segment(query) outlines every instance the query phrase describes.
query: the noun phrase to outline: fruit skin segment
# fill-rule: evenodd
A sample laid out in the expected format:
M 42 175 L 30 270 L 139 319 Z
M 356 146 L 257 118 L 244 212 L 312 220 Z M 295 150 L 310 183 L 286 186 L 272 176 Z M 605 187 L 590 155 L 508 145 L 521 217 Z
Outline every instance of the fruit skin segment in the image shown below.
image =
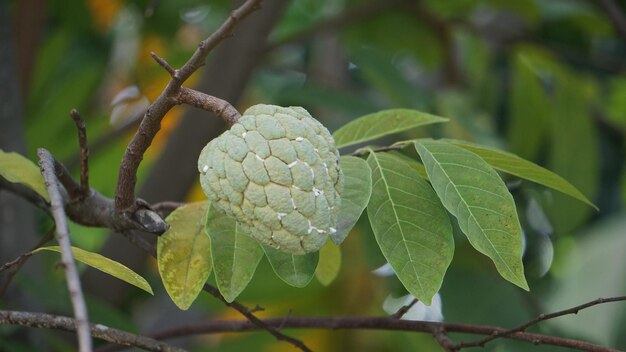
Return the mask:
M 245 232 L 263 244 L 288 253 L 301 254 L 318 251 L 325 243 L 329 236 L 336 232 L 337 218 L 344 179 L 338 163 L 339 154 L 334 141 L 328 130 L 302 107 L 284 107 L 260 104 L 249 108 L 232 127 L 207 144 L 201 153 L 198 162 L 201 186 L 215 208 L 235 218 Z

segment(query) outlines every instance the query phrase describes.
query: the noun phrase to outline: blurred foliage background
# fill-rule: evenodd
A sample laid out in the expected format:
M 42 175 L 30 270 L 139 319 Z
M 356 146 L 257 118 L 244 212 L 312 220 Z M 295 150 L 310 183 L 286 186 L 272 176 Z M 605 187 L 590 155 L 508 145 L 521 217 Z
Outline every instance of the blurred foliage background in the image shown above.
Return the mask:
M 445 321 L 511 327 L 541 313 L 565 308 L 599 297 L 626 293 L 626 230 L 624 161 L 626 124 L 626 31 L 615 22 L 624 17 L 625 1 L 547 0 L 388 0 L 268 0 L 209 59 L 206 66 L 186 84 L 234 103 L 240 110 L 259 102 L 283 105 L 302 105 L 332 130 L 361 115 L 387 108 L 413 108 L 451 118 L 450 123 L 400 137 L 461 138 L 509 150 L 563 175 L 598 205 L 599 213 L 567 197 L 526 182 L 507 179 L 515 197 L 525 233 L 525 267 L 531 290 L 528 294 L 499 278 L 490 261 L 470 248 L 463 236 L 458 236 L 455 257 L 441 290 Z M 131 116 L 159 94 L 170 77 L 149 57 L 152 50 L 175 66 L 182 65 L 201 41 L 224 21 L 233 3 L 223 0 L 15 0 L 2 3 L 2 47 L 11 54 L 2 63 L 2 89 L 5 97 L 0 139 L 2 149 L 21 151 L 34 160 L 36 148 L 45 147 L 76 171 L 77 148 L 75 127 L 68 114 L 71 108 L 78 108 L 86 121 L 91 148 L 91 186 L 113 197 L 119 162 L 136 126 Z M 314 282 L 304 289 L 291 288 L 275 277 L 265 260 L 239 301 L 265 307 L 260 316 L 303 315 L 381 315 L 385 297 L 405 295 L 397 279 L 374 276 L 371 271 L 385 263 L 370 232 L 357 226 L 342 247 L 343 263 L 339 276 L 328 288 Z M 242 318 L 205 294 L 188 311 L 182 313 L 170 302 L 158 278 L 155 263 L 120 237 L 103 230 L 72 226 L 73 243 L 121 261 L 148 278 L 156 292 L 153 297 L 100 273 L 83 268 L 91 320 L 135 332 L 155 331 L 180 324 L 214 318 Z M 224 128 L 219 121 L 205 112 L 177 106 L 167 117 L 140 170 L 140 196 L 150 201 L 203 199 L 195 164 L 200 148 Z M 27 264 L 0 302 L 0 308 L 71 314 L 62 272 L 54 265 L 56 256 L 44 253 Z M 316 351 L 440 351 L 429 335 L 390 332 L 289 330 Z M 626 304 L 611 304 L 542 324 L 535 331 L 581 339 L 626 350 Z M 32 225 L 8 224 L 2 231 L 0 262 L 7 262 L 33 245 L 52 226 L 46 216 L 27 204 L 12 203 Z M 0 327 L 0 351 L 72 351 L 73 336 L 55 331 Z M 195 351 L 292 350 L 264 332 L 191 337 L 177 342 Z M 552 348 L 499 340 L 486 346 L 489 351 L 526 350 L 548 351 Z M 112 125 L 113 99 L 128 86 L 137 86 L 139 93 L 123 95 Z M 380 140 L 381 146 L 397 139 Z M 457 341 L 469 336 L 451 335 Z

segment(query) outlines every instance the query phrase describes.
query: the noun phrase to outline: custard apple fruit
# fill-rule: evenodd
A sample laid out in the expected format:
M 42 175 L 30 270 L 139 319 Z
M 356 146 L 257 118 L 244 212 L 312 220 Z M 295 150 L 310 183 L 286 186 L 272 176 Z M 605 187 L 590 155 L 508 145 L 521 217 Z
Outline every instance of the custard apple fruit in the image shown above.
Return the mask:
M 235 218 L 244 231 L 261 243 L 291 254 L 302 254 L 317 251 L 323 246 L 329 235 L 336 232 L 337 217 L 343 185 L 343 175 L 339 167 L 339 154 L 329 131 L 302 107 L 283 107 L 261 104 L 250 107 L 231 128 L 207 144 L 200 154 L 198 166 L 202 188 L 217 209 Z

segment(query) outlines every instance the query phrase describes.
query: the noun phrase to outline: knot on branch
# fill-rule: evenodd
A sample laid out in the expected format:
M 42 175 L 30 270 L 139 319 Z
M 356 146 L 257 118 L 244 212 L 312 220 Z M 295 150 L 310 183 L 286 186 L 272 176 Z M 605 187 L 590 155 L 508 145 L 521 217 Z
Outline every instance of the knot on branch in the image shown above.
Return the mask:
M 134 220 L 138 222 L 144 229 L 146 231 L 154 234 L 159 235 L 165 232 L 169 227 L 169 225 L 154 211 L 150 209 L 138 209 L 134 214 Z

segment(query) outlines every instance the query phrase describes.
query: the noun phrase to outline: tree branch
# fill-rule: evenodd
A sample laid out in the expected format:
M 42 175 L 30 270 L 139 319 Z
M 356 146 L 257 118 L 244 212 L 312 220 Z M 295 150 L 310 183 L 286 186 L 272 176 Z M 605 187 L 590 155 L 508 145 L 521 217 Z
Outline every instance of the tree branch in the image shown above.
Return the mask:
M 350 155 L 355 156 L 363 156 L 368 154 L 372 152 L 380 152 L 397 151 L 401 150 L 407 146 L 409 144 L 403 143 L 401 144 L 394 144 L 389 146 L 385 146 L 373 148 L 370 147 L 360 148 L 350 154 Z
M 186 103 L 187 104 L 207 111 L 213 113 L 224 120 L 228 126 L 231 126 L 237 122 L 241 115 L 231 104 L 226 101 L 186 87 L 181 87 L 177 99 L 178 104 Z
M 187 62 L 178 70 L 174 70 L 174 75 L 164 90 L 148 109 L 145 114 L 136 133 L 127 148 L 121 163 L 118 178 L 115 197 L 115 209 L 121 213 L 134 213 L 137 207 L 135 200 L 136 173 L 145 153 L 159 129 L 161 120 L 169 110 L 177 104 L 176 98 L 180 93 L 182 84 L 201 66 L 212 49 L 225 39 L 231 36 L 237 24 L 254 11 L 260 7 L 261 0 L 246 0 L 240 7 L 233 11 L 225 22 L 210 36 L 199 44 L 198 48 Z
M 32 255 L 32 251 L 42 246 L 46 243 L 50 241 L 54 238 L 55 228 L 53 227 L 30 251 L 22 254 L 15 259 L 11 261 L 6 263 L 0 267 L 0 273 L 6 270 L 9 270 L 7 277 L 0 288 L 0 297 L 2 297 L 6 291 L 14 276 L 28 259 Z
M 186 350 L 147 337 L 112 328 L 99 324 L 90 324 L 88 327 L 89 334 L 94 337 L 100 339 L 116 344 L 135 347 L 150 351 L 169 352 L 183 352 Z M 0 325 L 7 325 L 5 324 L 70 331 L 76 331 L 77 327 L 77 321 L 72 318 L 39 313 L 12 311 L 0 311 Z
M 285 317 L 266 319 L 262 320 L 265 325 L 272 327 L 279 327 L 291 329 L 361 330 L 377 330 L 431 333 L 440 329 L 449 332 L 479 335 L 490 335 L 506 331 L 506 329 L 490 326 L 444 323 L 421 321 L 401 320 L 390 317 L 368 317 L 333 316 L 329 317 Z M 212 320 L 202 323 L 185 325 L 151 334 L 155 339 L 161 340 L 199 334 L 212 334 L 216 333 L 254 331 L 260 328 L 249 321 Z M 538 345 L 548 345 L 564 347 L 585 351 L 606 352 L 618 352 L 618 350 L 600 346 L 577 340 L 523 332 L 517 332 L 503 337 L 515 340 L 523 341 Z
M 394 314 L 390 315 L 390 317 L 397 319 L 401 319 L 418 301 L 418 299 L 414 298 L 410 303 L 403 306 L 398 309 Z
M 75 222 L 84 226 L 105 227 L 122 233 L 132 230 L 139 230 L 158 235 L 164 232 L 168 227 L 167 223 L 143 201 L 136 200 L 143 207 L 130 216 L 126 216 L 116 212 L 113 200 L 102 195 L 93 189 L 89 189 L 87 194 L 83 194 L 81 187 L 71 176 L 65 166 L 49 155 L 50 159 L 53 163 L 56 176 L 64 188 L 61 194 L 67 215 Z M 40 196 L 24 187 L 6 182 L 0 177 L 0 186 L 9 190 L 29 200 L 35 204 L 49 211 L 48 204 Z
M 132 229 L 147 230 L 136 226 L 132 226 L 133 222 L 115 212 L 112 201 L 91 190 L 89 197 L 77 202 L 69 202 L 66 206 L 68 210 L 68 214 L 76 223 L 92 226 L 104 226 L 118 231 L 124 235 L 128 241 L 140 248 L 152 256 L 156 258 L 156 251 L 153 245 L 147 241 L 140 235 L 136 234 Z M 236 301 L 232 302 L 226 301 L 217 288 L 207 284 L 204 286 L 204 290 L 239 312 L 259 327 L 266 330 L 278 339 L 290 343 L 304 351 L 310 351 L 303 342 L 299 340 L 282 333 L 278 329 L 269 326 L 265 326 L 261 320 L 255 316 L 251 310 Z M 178 207 L 181 203 L 171 202 L 156 203 L 157 208 L 173 208 Z M 51 155 L 49 156 L 53 163 L 57 163 Z
M 151 57 L 161 66 L 169 73 L 172 78 L 176 75 L 176 70 L 163 58 L 162 58 L 155 53 L 154 52 L 150 52 Z
M 454 346 L 455 346 L 454 342 L 447 336 L 447 332 L 444 327 L 445 326 L 439 326 L 433 328 L 431 333 L 433 337 L 446 352 L 457 352 Z
M 43 148 L 38 150 L 39 161 L 42 174 L 45 181 L 46 188 L 50 197 L 52 214 L 54 218 L 56 226 L 56 237 L 61 249 L 62 264 L 64 269 L 69 293 L 76 319 L 76 328 L 78 336 L 79 348 L 81 352 L 88 352 L 92 351 L 92 343 L 89 329 L 88 314 L 81 287 L 71 248 L 71 243 L 69 237 L 69 230 L 66 217 L 63 198 L 61 194 L 55 173 L 55 164 L 54 160 L 49 152 Z
M 85 124 L 81 117 L 79 113 L 76 109 L 71 109 L 70 115 L 74 121 L 76 125 L 78 133 L 78 137 L 80 154 L 80 183 L 81 197 L 87 196 L 90 190 L 89 183 L 89 173 L 88 169 L 89 151 L 87 141 L 87 137 Z
M 6 179 L 0 176 L 0 190 L 3 189 L 23 198 L 32 204 L 48 213 L 50 213 L 49 203 L 35 191 L 29 187 L 19 183 L 15 183 L 7 181 Z
M 286 335 L 278 330 L 284 327 L 281 325 L 274 325 L 268 324 L 254 315 L 248 308 L 236 301 L 228 302 L 219 291 L 216 287 L 207 284 L 206 283 L 202 289 L 222 301 L 226 305 L 236 310 L 244 316 L 248 322 L 252 324 L 257 328 L 265 330 L 277 339 L 287 342 L 293 345 L 303 351 L 311 351 L 302 341 Z
M 600 298 L 574 307 L 548 314 L 541 314 L 536 318 L 511 329 L 496 332 L 492 335 L 479 340 L 471 342 L 462 342 L 454 346 L 458 349 L 470 347 L 480 347 L 491 341 L 501 337 L 506 337 L 519 332 L 523 332 L 530 327 L 535 325 L 543 321 L 571 314 L 576 314 L 581 310 L 600 304 L 621 301 L 626 301 L 626 296 L 617 296 L 619 297 L 604 298 Z

